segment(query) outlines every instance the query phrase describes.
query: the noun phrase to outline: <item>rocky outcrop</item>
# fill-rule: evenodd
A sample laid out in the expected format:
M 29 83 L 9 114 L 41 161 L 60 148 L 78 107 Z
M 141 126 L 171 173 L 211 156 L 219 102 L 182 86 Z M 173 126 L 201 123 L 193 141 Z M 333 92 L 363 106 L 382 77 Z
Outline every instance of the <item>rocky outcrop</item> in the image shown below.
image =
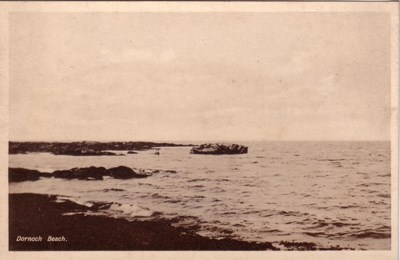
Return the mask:
M 67 179 L 91 180 L 102 180 L 104 176 L 108 175 L 107 169 L 103 167 L 95 167 L 91 166 L 93 167 L 81 168 L 75 168 L 67 170 L 60 170 L 54 171 L 51 175 L 51 177 Z
M 116 167 L 108 169 L 101 167 L 96 167 L 92 166 L 90 167 L 78 168 L 74 168 L 67 170 L 57 170 L 51 173 L 43 173 L 39 171 L 20 168 L 9 168 L 9 182 L 13 182 L 32 181 L 39 180 L 40 177 L 57 178 L 67 179 L 69 180 L 73 179 L 84 180 L 103 180 L 104 177 L 107 176 L 117 179 L 145 178 L 151 175 L 151 173 L 138 173 L 129 167 L 121 166 Z
M 143 178 L 148 177 L 148 175 L 140 174 L 137 173 L 130 168 L 124 166 L 120 166 L 118 167 L 110 168 L 108 171 L 108 175 L 116 179 L 124 179 L 139 178 Z
M 139 151 L 152 149 L 158 147 L 169 147 L 194 146 L 190 144 L 158 143 L 150 142 L 88 142 L 84 141 L 84 142 L 17 142 L 9 142 L 9 154 L 22 154 L 34 152 L 45 152 L 57 155 L 87 156 L 112 155 L 118 155 L 110 151 L 132 150 Z
M 63 155 L 82 156 L 102 156 L 106 155 L 107 156 L 120 155 L 113 152 L 99 151 L 91 149 L 79 148 L 71 150 L 65 150 L 61 151 L 58 153 L 53 153 L 56 155 Z
M 189 153 L 194 154 L 209 154 L 213 155 L 230 154 L 243 154 L 248 152 L 248 147 L 236 144 L 222 144 L 217 143 L 213 144 L 203 144 L 198 146 L 194 146 Z
M 68 200 L 60 201 L 58 196 L 27 193 L 9 195 L 9 216 L 10 222 L 9 235 L 9 248 L 13 251 L 53 251 L 114 250 L 144 250 L 148 251 L 161 250 L 237 250 L 278 250 L 270 242 L 261 243 L 244 241 L 233 238 L 209 238 L 197 234 L 198 225 L 182 225 L 181 220 L 185 221 L 183 216 L 171 219 L 160 216 L 143 219 L 139 218 L 128 220 L 121 218 L 107 217 L 101 212 L 110 205 L 106 203 L 95 203 L 91 207 L 78 204 Z M 63 235 L 69 242 L 33 243 L 17 242 L 20 235 L 39 234 L 44 237 Z M 67 213 L 77 213 L 72 215 Z
M 34 181 L 39 180 L 39 178 L 44 174 L 36 170 L 32 170 L 21 168 L 9 168 L 9 182 L 17 182 L 30 181 Z

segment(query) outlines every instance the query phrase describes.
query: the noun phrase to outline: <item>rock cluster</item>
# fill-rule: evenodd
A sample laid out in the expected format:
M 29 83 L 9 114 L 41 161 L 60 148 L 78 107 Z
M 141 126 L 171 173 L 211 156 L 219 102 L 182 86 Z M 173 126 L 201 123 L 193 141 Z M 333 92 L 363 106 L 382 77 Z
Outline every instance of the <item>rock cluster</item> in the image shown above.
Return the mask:
M 108 169 L 102 167 L 98 167 L 90 166 L 92 167 L 78 168 L 74 168 L 67 170 L 58 170 L 51 173 L 46 173 L 40 172 L 36 170 L 32 170 L 20 168 L 9 168 L 9 182 L 33 181 L 37 180 L 41 177 L 50 177 L 68 179 L 91 180 L 103 180 L 104 177 L 107 176 L 117 179 L 145 178 L 150 175 L 148 174 L 138 173 L 129 167 L 121 166 L 116 167 Z
M 100 156 L 105 155 L 110 156 L 117 155 L 119 155 L 113 152 L 99 151 L 91 149 L 81 148 L 77 148 L 73 150 L 66 150 L 60 153 L 55 155 L 63 155 L 82 156 Z
M 89 142 L 86 141 L 82 142 L 72 142 L 68 143 L 64 142 L 9 142 L 9 154 L 21 154 L 35 152 L 46 152 L 58 155 L 88 156 L 109 155 L 117 155 L 109 151 L 133 150 L 138 151 L 152 149 L 156 147 L 168 147 L 191 146 L 193 145 L 188 144 L 160 143 L 148 142 Z
M 203 144 L 198 146 L 194 146 L 191 150 L 190 153 L 195 154 L 210 154 L 214 155 L 229 154 L 243 154 L 248 152 L 248 147 L 242 145 L 234 144 L 222 144 L 217 143 L 213 144 Z

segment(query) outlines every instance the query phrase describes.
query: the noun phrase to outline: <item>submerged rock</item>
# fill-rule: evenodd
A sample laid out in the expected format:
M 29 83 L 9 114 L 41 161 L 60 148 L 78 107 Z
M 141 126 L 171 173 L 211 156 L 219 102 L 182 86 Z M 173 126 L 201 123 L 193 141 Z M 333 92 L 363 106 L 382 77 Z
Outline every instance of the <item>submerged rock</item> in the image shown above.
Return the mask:
M 198 146 L 194 146 L 189 153 L 194 154 L 211 154 L 215 155 L 226 154 L 243 154 L 248 152 L 248 147 L 242 145 L 234 144 L 222 144 L 217 143 L 213 144 L 203 144 Z

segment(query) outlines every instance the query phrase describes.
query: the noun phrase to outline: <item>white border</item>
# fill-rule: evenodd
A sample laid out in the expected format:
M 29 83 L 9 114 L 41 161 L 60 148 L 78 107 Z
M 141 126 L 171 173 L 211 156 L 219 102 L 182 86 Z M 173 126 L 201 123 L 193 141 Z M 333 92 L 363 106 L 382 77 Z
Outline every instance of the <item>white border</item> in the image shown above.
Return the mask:
M 66 259 L 70 258 L 77 259 L 186 259 L 256 259 L 304 259 L 315 260 L 324 259 L 328 260 L 333 259 L 358 259 L 362 260 L 369 259 L 398 259 L 398 253 L 398 118 L 399 53 L 398 46 L 399 22 L 398 11 L 399 5 L 395 2 L 354 2 L 350 3 L 336 2 L 323 3 L 319 2 L 0 2 L 0 9 L 0 139 L 1 176 L 0 181 L 0 259 Z M 8 184 L 7 180 L 8 164 L 8 16 L 9 12 L 386 12 L 390 14 L 392 27 L 391 44 L 392 57 L 391 66 L 392 70 L 391 115 L 391 135 L 392 145 L 391 149 L 392 175 L 392 249 L 387 251 L 315 251 L 297 252 L 284 251 L 280 252 L 264 251 L 260 252 L 248 251 L 239 252 L 229 251 L 217 251 L 213 252 L 195 251 L 90 251 L 79 252 L 75 251 L 51 252 L 8 252 L 8 245 Z

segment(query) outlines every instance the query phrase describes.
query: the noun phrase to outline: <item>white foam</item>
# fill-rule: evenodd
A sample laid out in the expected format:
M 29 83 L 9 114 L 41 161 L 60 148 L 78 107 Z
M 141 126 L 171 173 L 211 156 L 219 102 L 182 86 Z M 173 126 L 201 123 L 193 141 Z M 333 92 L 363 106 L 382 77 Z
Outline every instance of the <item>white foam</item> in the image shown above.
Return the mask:
M 71 197 L 57 196 L 57 198 L 56 202 L 60 203 L 63 202 L 67 201 L 67 200 L 75 203 L 81 205 L 88 207 L 92 207 L 94 204 L 93 202 L 87 201 L 81 200 L 83 199 L 75 198 Z
M 119 204 L 115 203 L 111 205 L 109 209 L 111 211 L 115 211 L 119 213 L 128 217 L 150 217 L 153 213 L 153 212 L 149 210 L 136 205 L 130 204 Z

